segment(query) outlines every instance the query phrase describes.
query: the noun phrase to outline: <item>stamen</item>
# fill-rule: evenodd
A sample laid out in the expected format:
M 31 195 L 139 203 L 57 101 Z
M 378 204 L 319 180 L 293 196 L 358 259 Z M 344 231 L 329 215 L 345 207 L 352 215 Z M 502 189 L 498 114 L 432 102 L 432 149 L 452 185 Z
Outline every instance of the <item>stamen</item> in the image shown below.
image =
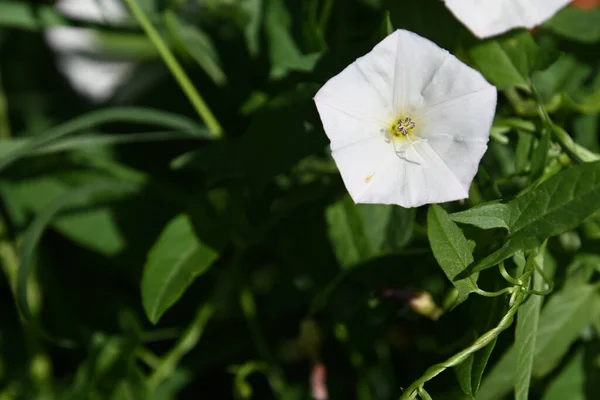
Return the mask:
M 409 117 L 403 119 L 402 118 L 398 119 L 396 126 L 396 131 L 404 136 L 408 136 L 409 135 L 409 131 L 415 128 L 416 126 L 415 122 Z

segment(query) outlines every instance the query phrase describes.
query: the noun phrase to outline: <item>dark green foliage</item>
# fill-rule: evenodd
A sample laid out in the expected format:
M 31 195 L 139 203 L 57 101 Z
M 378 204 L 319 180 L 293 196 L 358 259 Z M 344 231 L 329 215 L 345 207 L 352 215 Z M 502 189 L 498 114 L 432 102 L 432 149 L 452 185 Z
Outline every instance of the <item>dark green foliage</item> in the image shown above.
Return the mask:
M 0 395 L 0 399 L 310 399 L 317 386 L 327 386 L 330 399 L 387 400 L 410 395 L 413 382 L 423 377 L 413 394 L 424 399 L 600 399 L 598 357 L 600 353 L 600 154 L 600 10 L 564 9 L 536 31 L 515 30 L 495 38 L 478 40 L 437 0 L 124 0 L 123 9 L 138 5 L 152 27 L 145 26 L 137 12 L 116 23 L 83 20 L 61 14 L 51 1 L 0 0 Z M 319 87 L 395 29 L 408 29 L 437 43 L 474 68 L 500 90 L 489 146 L 467 200 L 412 209 L 383 205 L 356 205 L 348 195 L 329 152 L 327 139 L 312 99 Z M 93 37 L 100 50 L 85 49 L 83 56 L 132 61 L 132 72 L 107 99 L 95 101 L 75 89 L 61 70 L 63 57 L 44 37 L 48 30 L 75 26 Z

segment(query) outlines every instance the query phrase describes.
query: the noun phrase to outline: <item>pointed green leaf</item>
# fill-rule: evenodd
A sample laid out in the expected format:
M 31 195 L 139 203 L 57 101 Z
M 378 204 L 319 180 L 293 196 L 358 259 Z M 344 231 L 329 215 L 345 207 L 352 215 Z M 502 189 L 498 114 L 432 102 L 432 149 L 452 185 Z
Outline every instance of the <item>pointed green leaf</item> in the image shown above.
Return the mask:
M 456 222 L 475 226 L 482 229 L 490 229 L 501 228 L 509 230 L 508 223 L 510 219 L 510 210 L 505 204 L 497 203 L 487 203 L 482 205 L 472 208 L 463 212 L 454 213 L 450 215 L 451 219 Z
M 543 26 L 559 35 L 571 40 L 587 43 L 592 43 L 600 41 L 600 8 L 596 8 L 592 10 L 587 10 L 571 7 L 567 7 L 558 13 Z
M 222 69 L 220 59 L 215 47 L 210 37 L 195 26 L 188 23 L 177 16 L 172 10 L 167 10 L 164 14 L 165 25 L 169 31 L 175 44 L 181 49 L 187 53 L 210 78 L 216 85 L 222 85 L 226 83 L 227 79 L 225 74 Z
M 600 208 L 600 161 L 578 165 L 563 171 L 553 176 L 534 189 L 506 204 L 493 203 L 473 208 L 467 211 L 453 214 L 451 218 L 455 221 L 474 225 L 484 229 L 497 228 L 507 228 L 509 233 L 502 247 L 474 266 L 470 271 L 475 272 L 491 267 L 508 258 L 518 251 L 531 249 L 540 246 L 547 237 L 555 236 L 577 227 L 589 216 Z
M 412 226 L 415 216 L 415 210 L 387 205 L 380 205 L 366 204 L 356 205 L 349 196 L 345 196 L 343 199 L 329 206 L 326 211 L 326 218 L 330 240 L 337 258 L 343 268 L 348 268 L 370 259 L 396 250 L 407 244 L 412 235 Z
M 535 349 L 533 373 L 534 377 L 543 377 L 552 371 L 558 364 L 581 333 L 586 325 L 600 316 L 600 297 L 597 292 L 597 287 L 593 285 L 583 285 L 579 286 L 573 286 L 553 295 L 545 306 L 540 317 Z
M 466 300 L 469 294 L 477 289 L 476 281 L 478 276 L 472 275 L 463 279 L 455 280 L 457 275 L 473 262 L 473 255 L 474 243 L 467 240 L 461 230 L 450 218 L 444 209 L 437 205 L 433 205 L 429 207 L 427 218 L 428 234 L 431 247 L 435 258 L 448 278 L 458 290 L 458 295 L 455 306 Z
M 515 391 L 515 400 L 527 400 L 528 398 L 535 351 L 536 341 L 540 311 L 543 301 L 543 296 L 532 295 L 526 301 L 518 310 L 515 337 L 515 346 L 517 350 L 516 373 L 514 385 Z M 533 286 L 534 290 L 543 290 L 544 286 L 543 277 L 536 271 L 533 278 L 534 279 Z
M 548 386 L 541 400 L 562 400 L 566 399 L 573 400 L 585 400 L 589 398 L 586 393 L 585 353 L 583 348 L 580 348 L 563 369 L 557 377 L 553 379 Z
M 476 353 L 468 357 L 465 361 L 455 368 L 456 375 L 460 386 L 464 393 L 470 396 L 476 396 L 479 390 L 482 377 L 492 352 L 496 344 L 496 338 L 491 343 Z
M 551 136 L 550 132 L 545 132 L 540 139 L 537 144 L 532 154 L 531 159 L 531 180 L 535 181 L 543 176 L 548 163 L 548 153 L 550 149 L 551 141 Z
M 469 357 L 455 368 L 455 373 L 460 387 L 463 392 L 467 395 L 472 397 L 473 399 L 472 382 L 471 375 L 474 358 L 473 355 Z
M 492 39 L 477 43 L 469 49 L 469 56 L 479 71 L 493 84 L 501 90 L 513 87 L 518 87 L 529 91 L 531 72 L 548 66 L 557 58 L 547 51 L 542 51 L 537 45 L 529 32 L 525 31 L 517 31 L 497 39 Z
M 600 298 L 594 285 L 581 285 L 576 287 L 569 287 L 554 294 L 543 308 L 539 318 L 538 329 L 535 340 L 535 349 L 532 376 L 536 378 L 541 378 L 551 372 L 559 363 L 582 332 L 585 326 L 599 317 L 600 311 Z M 487 375 L 476 400 L 499 400 L 505 397 L 512 389 L 516 378 L 515 369 L 518 355 L 516 346 L 512 346 L 504 354 Z
M 182 214 L 170 221 L 150 251 L 144 270 L 141 287 L 143 306 L 150 321 L 156 323 L 167 309 L 171 307 L 182 295 L 191 283 L 200 275 L 206 272 L 219 255 L 216 251 L 199 241 L 187 216 Z

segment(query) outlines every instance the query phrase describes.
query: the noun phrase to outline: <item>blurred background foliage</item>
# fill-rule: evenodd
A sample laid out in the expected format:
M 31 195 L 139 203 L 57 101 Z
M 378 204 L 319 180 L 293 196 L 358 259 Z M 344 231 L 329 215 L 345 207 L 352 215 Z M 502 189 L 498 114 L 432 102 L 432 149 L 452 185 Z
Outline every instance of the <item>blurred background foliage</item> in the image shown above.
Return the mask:
M 222 127 L 221 139 L 201 120 L 125 2 L 98 0 L 100 19 L 61 11 L 60 2 L 0 0 L 0 262 L 0 399 L 310 399 L 326 386 L 331 399 L 394 399 L 429 366 L 459 351 L 496 323 L 506 310 L 506 299 L 474 296 L 450 312 L 454 290 L 430 251 L 425 210 L 352 203 L 328 154 L 327 142 L 311 98 L 322 83 L 369 50 L 393 28 L 406 28 L 430 39 L 479 70 L 501 90 L 491 144 L 467 200 L 447 205 L 447 211 L 460 211 L 488 201 L 511 198 L 540 178 L 545 179 L 568 163 L 558 144 L 539 134 L 543 125 L 524 78 L 535 69 L 534 84 L 552 120 L 585 149 L 598 153 L 600 97 L 600 9 L 589 1 L 567 8 L 534 32 L 517 31 L 485 42 L 478 41 L 436 0 L 135 0 L 189 76 Z M 542 308 L 530 398 L 543 399 L 599 399 L 600 305 L 595 285 L 600 269 L 600 218 L 596 214 L 575 230 L 549 240 L 544 263 L 554 276 L 555 290 Z M 512 329 L 500 336 L 476 399 L 500 399 L 511 395 L 514 367 L 509 361 L 514 335 Z M 442 374 L 427 385 L 434 399 L 470 399 L 477 392 L 481 375 L 462 380 L 460 370 Z M 465 227 L 465 235 L 477 241 L 475 256 L 498 243 L 500 232 Z M 481 273 L 480 286 L 495 291 L 507 285 L 496 272 Z M 78 65 L 98 64 L 106 75 L 83 75 Z M 71 48 L 61 48 L 54 38 L 73 32 Z M 506 264 L 518 269 L 519 255 Z

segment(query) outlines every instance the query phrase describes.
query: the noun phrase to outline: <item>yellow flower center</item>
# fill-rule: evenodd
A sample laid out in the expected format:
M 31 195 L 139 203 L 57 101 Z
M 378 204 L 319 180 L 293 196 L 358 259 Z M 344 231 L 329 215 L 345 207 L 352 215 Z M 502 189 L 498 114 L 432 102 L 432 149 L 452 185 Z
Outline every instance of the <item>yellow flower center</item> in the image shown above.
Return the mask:
M 397 136 L 401 135 L 406 137 L 416 126 L 415 122 L 409 117 L 405 117 L 407 118 L 399 118 L 393 126 L 394 130 L 394 135 Z
M 417 127 L 416 122 L 410 117 L 402 117 L 393 121 L 390 125 L 386 133 L 386 141 L 390 142 L 404 139 L 408 139 L 412 134 L 414 134 Z

